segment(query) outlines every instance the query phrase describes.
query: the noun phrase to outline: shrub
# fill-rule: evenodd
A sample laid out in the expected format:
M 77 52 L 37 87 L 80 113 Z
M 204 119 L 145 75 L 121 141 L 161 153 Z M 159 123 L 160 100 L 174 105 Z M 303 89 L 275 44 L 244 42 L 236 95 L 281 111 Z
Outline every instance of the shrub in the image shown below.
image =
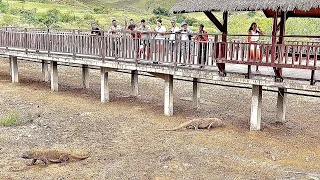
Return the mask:
M 7 126 L 15 125 L 20 123 L 20 117 L 18 113 L 17 112 L 13 112 L 0 119 L 0 125 Z
M 176 17 L 176 21 L 180 23 L 184 21 L 190 26 L 192 26 L 197 23 L 198 23 L 197 19 L 188 17 L 182 14 L 178 14 Z
M 153 10 L 153 14 L 163 16 L 169 16 L 170 14 L 169 10 L 168 10 L 164 8 L 158 7 L 154 9 Z

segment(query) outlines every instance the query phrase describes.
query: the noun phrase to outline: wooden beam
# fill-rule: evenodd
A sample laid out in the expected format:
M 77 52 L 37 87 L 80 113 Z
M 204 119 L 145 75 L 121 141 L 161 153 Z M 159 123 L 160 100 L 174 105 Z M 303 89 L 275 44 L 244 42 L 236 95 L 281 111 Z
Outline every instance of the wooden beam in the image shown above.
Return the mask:
M 282 12 L 281 15 L 281 19 L 278 25 L 277 26 L 277 33 L 280 29 L 282 24 L 286 24 L 286 21 L 289 17 L 287 12 Z
M 224 27 L 214 15 L 209 11 L 205 11 L 204 13 L 215 25 L 220 31 L 220 32 L 224 32 Z

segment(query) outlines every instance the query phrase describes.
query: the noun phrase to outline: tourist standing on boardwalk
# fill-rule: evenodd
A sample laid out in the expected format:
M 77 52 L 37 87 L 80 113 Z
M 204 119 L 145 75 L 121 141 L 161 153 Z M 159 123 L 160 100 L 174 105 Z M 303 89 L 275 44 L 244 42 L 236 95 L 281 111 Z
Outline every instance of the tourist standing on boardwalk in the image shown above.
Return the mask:
M 148 52 L 148 57 L 147 57 L 149 60 L 150 58 L 150 39 L 151 27 L 148 25 L 147 25 L 145 20 L 143 19 L 141 20 L 141 24 L 138 29 L 138 30 L 141 34 L 141 43 L 139 53 L 143 53 L 144 55 L 143 59 L 144 58 L 146 58 L 145 55 L 146 54 L 146 50 L 148 51 L 147 54 Z
M 192 35 L 193 37 L 193 32 L 188 26 L 186 22 L 182 22 L 181 25 L 182 29 L 180 30 L 181 50 L 182 57 L 181 62 L 183 65 L 189 63 L 190 63 L 191 55 L 191 53 L 193 45 L 191 41 Z
M 132 46 L 134 50 L 137 54 L 136 55 L 137 58 L 139 58 L 139 47 L 141 39 L 141 34 L 140 32 L 135 29 L 137 29 L 135 25 L 134 24 L 130 24 L 128 27 L 128 28 L 131 33 L 132 39 L 133 37 L 133 42 Z
M 256 45 L 259 40 L 259 36 L 264 34 L 263 33 L 262 31 L 258 26 L 255 22 L 253 23 L 252 23 L 248 31 L 249 36 L 248 37 L 248 41 L 250 44 L 250 53 L 249 60 L 254 60 L 258 61 L 261 60 L 260 52 L 260 48 L 259 45 Z M 256 66 L 256 72 L 259 72 L 258 66 Z
M 172 26 L 169 32 L 170 33 L 169 42 L 169 46 L 170 50 L 169 51 L 171 60 L 172 62 L 174 57 L 175 59 L 176 55 L 175 58 L 173 55 L 175 51 L 175 45 L 177 37 L 177 32 L 178 34 L 180 30 L 176 25 L 176 21 L 175 19 L 171 19 L 171 24 Z
M 198 41 L 199 44 L 198 49 L 198 63 L 202 68 L 202 65 L 206 65 L 206 61 L 207 55 L 206 56 L 207 51 L 207 47 L 208 35 L 207 31 L 204 30 L 204 25 L 202 24 L 199 25 L 199 30 L 197 36 L 196 34 L 195 40 Z
M 162 21 L 163 20 L 159 19 L 157 21 L 157 27 L 156 25 L 154 32 L 155 30 L 156 35 L 155 40 L 156 38 L 156 52 L 161 53 L 163 52 L 163 48 L 165 39 L 166 28 L 162 25 Z
M 101 34 L 100 30 L 94 22 L 92 25 L 91 23 L 91 34 L 89 35 L 94 36 L 100 36 Z
M 117 25 L 117 21 L 116 20 L 112 20 L 112 24 L 108 31 L 109 34 L 112 34 L 112 39 L 111 39 L 112 41 L 111 46 L 112 46 L 111 48 L 116 59 L 117 58 L 118 58 L 120 46 L 120 34 L 122 30 L 122 27 L 119 25 Z

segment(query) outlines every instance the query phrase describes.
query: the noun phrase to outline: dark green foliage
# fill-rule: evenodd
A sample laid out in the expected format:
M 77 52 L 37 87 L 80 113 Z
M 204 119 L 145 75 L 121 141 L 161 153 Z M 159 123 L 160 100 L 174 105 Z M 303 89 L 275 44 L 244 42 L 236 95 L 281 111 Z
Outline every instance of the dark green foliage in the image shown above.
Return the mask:
M 56 9 L 51 9 L 53 10 L 49 10 L 45 13 L 37 13 L 36 15 L 36 19 L 37 23 L 45 25 L 48 29 L 49 28 L 54 24 L 58 22 L 59 20 L 60 11 Z
M 184 21 L 190 26 L 196 25 L 197 23 L 197 19 L 188 17 L 182 14 L 177 14 L 176 19 L 177 22 L 180 23 Z
M 249 18 L 250 17 L 254 17 L 256 14 L 256 12 L 254 11 L 252 11 L 248 13 Z
M 158 7 L 154 9 L 153 10 L 153 14 L 163 16 L 170 16 L 170 14 L 169 10 L 168 10 L 164 8 Z
M 96 14 L 105 14 L 109 13 L 109 8 L 106 6 L 101 6 L 93 8 L 93 12 Z

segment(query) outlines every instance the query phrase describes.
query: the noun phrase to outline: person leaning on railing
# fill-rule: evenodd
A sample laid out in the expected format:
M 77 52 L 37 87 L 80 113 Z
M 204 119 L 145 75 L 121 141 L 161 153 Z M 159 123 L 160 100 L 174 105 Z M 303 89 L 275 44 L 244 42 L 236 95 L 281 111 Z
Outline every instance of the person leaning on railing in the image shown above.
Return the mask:
M 150 44 L 151 35 L 150 37 L 151 31 L 151 27 L 148 25 L 147 25 L 145 20 L 143 18 L 141 21 L 141 24 L 137 30 L 141 33 L 141 44 L 139 48 L 139 53 L 143 53 L 144 55 L 143 59 L 144 57 L 145 59 L 145 55 L 146 47 L 148 47 L 147 51 L 147 59 L 150 59 L 151 53 L 151 46 L 150 48 L 151 42 Z
M 259 40 L 259 36 L 264 34 L 263 33 L 262 30 L 258 27 L 256 23 L 252 23 L 248 31 L 249 36 L 248 37 L 248 41 L 250 44 L 250 51 L 249 60 L 254 60 L 259 61 L 261 58 L 260 53 L 260 49 L 259 45 L 255 45 Z M 256 72 L 259 72 L 258 66 L 256 66 Z
M 118 47 L 120 43 L 119 38 L 120 34 L 122 30 L 122 27 L 119 25 L 117 25 L 117 21 L 116 20 L 112 20 L 112 24 L 108 31 L 109 34 L 112 34 L 112 44 L 113 56 L 114 54 L 115 58 L 118 58 L 119 52 L 120 51 Z
M 177 36 L 177 32 L 178 34 L 180 30 L 176 25 L 176 21 L 175 19 L 171 19 L 171 24 L 172 26 L 169 32 L 170 34 L 169 38 L 169 42 L 170 46 L 169 45 L 170 51 L 171 56 L 175 50 L 175 43 Z
M 100 29 L 95 25 L 97 24 L 91 24 L 91 31 L 90 36 L 100 36 L 101 34 Z
M 141 34 L 140 32 L 135 29 L 137 29 L 135 25 L 134 24 L 130 24 L 128 27 L 129 32 L 130 32 L 132 37 L 134 41 L 133 45 L 134 51 L 135 49 L 137 53 L 136 57 L 139 58 L 139 46 L 141 38 Z
M 197 35 L 195 36 L 195 40 L 199 42 L 198 51 L 198 63 L 200 66 L 201 67 L 206 64 L 206 60 L 207 54 L 206 56 L 207 51 L 207 47 L 208 35 L 207 31 L 204 30 L 204 25 L 202 24 L 199 25 L 199 30 Z M 203 64 L 202 61 L 202 57 L 203 59 Z M 202 55 L 203 52 L 203 57 Z
M 162 25 L 162 21 L 163 20 L 159 19 L 157 21 L 157 27 L 156 25 L 154 32 L 155 30 L 156 35 L 155 40 L 156 38 L 156 52 L 161 53 L 163 52 L 163 49 L 165 37 L 166 28 Z
M 182 29 L 180 31 L 181 48 L 181 52 L 182 54 L 183 60 L 181 60 L 181 63 L 184 64 L 190 63 L 192 48 L 193 50 L 193 43 L 191 43 L 191 39 L 193 35 L 193 31 L 189 28 L 186 22 L 182 22 L 181 25 Z

